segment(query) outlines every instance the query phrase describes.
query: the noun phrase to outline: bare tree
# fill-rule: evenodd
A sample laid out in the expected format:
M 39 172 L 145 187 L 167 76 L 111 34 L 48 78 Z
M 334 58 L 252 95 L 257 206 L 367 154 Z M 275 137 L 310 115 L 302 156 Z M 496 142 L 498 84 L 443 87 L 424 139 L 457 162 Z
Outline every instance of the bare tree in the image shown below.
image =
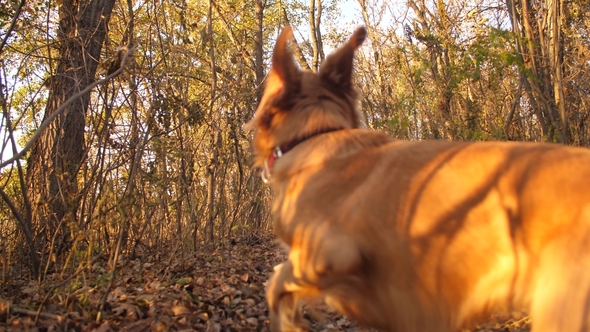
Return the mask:
M 58 257 L 69 245 L 69 228 L 80 221 L 77 216 L 79 198 L 78 173 L 85 156 L 84 134 L 86 121 L 86 113 L 90 100 L 90 93 L 86 93 L 76 102 L 71 104 L 50 126 L 36 143 L 28 160 L 27 180 L 29 185 L 28 192 L 33 204 L 33 218 L 36 229 L 53 246 L 48 250 Z M 80 1 L 64 0 L 59 8 L 59 25 L 57 35 L 59 46 L 59 59 L 54 63 L 55 71 L 50 80 L 50 92 L 44 117 L 49 117 L 60 105 L 94 81 L 100 55 L 107 32 L 108 24 L 115 0 L 86 0 Z
M 522 70 L 520 78 L 525 91 L 535 110 L 543 136 L 547 140 L 565 143 L 569 142 L 569 133 L 566 110 L 567 108 L 564 91 L 563 63 L 564 49 L 563 36 L 564 2 L 560 0 L 547 1 L 543 0 L 530 0 L 520 1 L 506 0 L 506 5 L 509 13 L 514 34 L 514 40 L 526 71 Z
M 320 63 L 324 60 L 325 54 L 324 56 L 323 45 L 321 30 L 321 21 L 323 8 L 322 4 L 322 0 L 310 0 L 309 7 L 309 12 L 308 14 L 309 18 L 310 34 L 311 44 L 313 53 L 312 58 L 312 63 L 311 67 L 313 71 L 318 71 Z

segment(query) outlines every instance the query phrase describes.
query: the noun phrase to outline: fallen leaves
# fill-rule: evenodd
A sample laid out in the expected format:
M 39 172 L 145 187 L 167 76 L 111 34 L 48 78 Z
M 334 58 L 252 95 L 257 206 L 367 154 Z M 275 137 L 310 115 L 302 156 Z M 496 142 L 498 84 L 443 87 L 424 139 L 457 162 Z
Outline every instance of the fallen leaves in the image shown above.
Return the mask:
M 184 253 L 184 260 L 180 261 L 178 253 L 170 253 L 169 259 L 154 260 L 150 257 L 163 256 L 161 252 L 156 254 L 146 249 L 143 257 L 132 260 L 128 258 L 118 262 L 119 272 L 114 285 L 107 296 L 107 304 L 100 316 L 100 321 L 96 322 L 99 307 L 110 276 L 103 264 L 95 264 L 93 276 L 86 274 L 82 283 L 78 278 L 55 290 L 55 294 L 50 294 L 42 307 L 40 302 L 51 288 L 50 284 L 60 284 L 58 276 L 50 276 L 42 286 L 23 280 L 11 296 L 12 302 L 0 299 L 0 331 L 15 331 L 37 328 L 43 331 L 64 330 L 87 331 L 245 331 L 263 331 L 268 329 L 267 308 L 264 299 L 264 283 L 272 272 L 272 266 L 285 258 L 271 234 L 250 235 L 248 239 L 256 237 L 256 245 L 245 239 L 237 239 L 232 246 L 207 248 L 189 255 Z
M 273 266 L 285 260 L 287 256 L 271 234 L 252 234 L 247 237 L 232 241 L 232 245 L 204 248 L 198 252 L 184 255 L 182 260 L 173 250 L 168 251 L 170 257 L 144 249 L 142 257 L 135 259 L 126 258 L 120 262 L 119 272 L 114 285 L 107 297 L 107 303 L 97 323 L 98 310 L 110 276 L 105 268 L 95 263 L 94 275 L 85 274 L 83 282 L 74 278 L 71 283 L 55 290 L 55 294 L 45 294 L 62 281 L 57 276 L 50 276 L 43 285 L 21 280 L 17 282 L 9 301 L 0 297 L 0 331 L 89 331 L 98 332 L 125 331 L 129 332 L 162 331 L 240 332 L 269 330 L 268 310 L 264 297 L 264 285 L 273 271 Z M 362 331 L 354 323 L 322 305 L 307 309 L 306 317 L 311 320 L 312 330 L 321 332 Z M 504 324 L 497 323 L 499 319 L 471 331 L 504 331 L 521 332 L 528 331 L 530 324 L 521 317 L 516 317 Z M 46 297 L 46 301 L 42 307 L 40 302 Z M 164 257 L 157 261 L 152 257 Z

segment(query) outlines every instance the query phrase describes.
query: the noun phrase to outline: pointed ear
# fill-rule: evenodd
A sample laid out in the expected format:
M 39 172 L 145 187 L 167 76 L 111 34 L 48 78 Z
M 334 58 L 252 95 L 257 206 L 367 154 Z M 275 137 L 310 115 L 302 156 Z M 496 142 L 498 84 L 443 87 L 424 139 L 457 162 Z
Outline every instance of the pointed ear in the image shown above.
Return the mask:
M 296 76 L 298 76 L 299 70 L 295 62 L 295 59 L 292 52 L 288 46 L 288 42 L 292 39 L 293 34 L 291 26 L 285 26 L 278 38 L 273 51 L 271 71 L 269 75 L 273 76 L 282 83 L 288 83 Z
M 352 36 L 346 44 L 342 46 L 328 57 L 321 66 L 319 73 L 322 81 L 332 85 L 339 89 L 343 89 L 347 92 L 351 90 L 352 86 L 352 82 L 353 60 L 355 51 L 363 42 L 366 39 L 367 31 L 364 27 L 360 27 L 354 32 Z
M 300 81 L 301 71 L 296 65 L 294 56 L 288 46 L 289 39 L 291 40 L 293 33 L 290 26 L 285 26 L 278 38 L 273 52 L 271 69 L 266 79 L 266 85 L 264 93 L 253 119 L 244 125 L 244 130 L 250 130 L 259 126 L 264 112 L 267 112 L 270 106 L 276 106 L 280 108 L 288 108 L 288 104 L 292 101 L 292 97 L 300 88 Z
M 283 109 L 289 108 L 291 102 L 293 102 L 293 95 L 297 93 L 300 89 L 300 85 L 301 71 L 297 65 L 293 54 L 291 50 L 288 46 L 288 42 L 292 39 L 293 34 L 291 26 L 285 26 L 282 31 L 277 41 L 273 52 L 271 69 L 269 73 L 267 85 L 265 91 L 265 95 L 271 95 L 276 97 L 273 101 L 273 105 Z

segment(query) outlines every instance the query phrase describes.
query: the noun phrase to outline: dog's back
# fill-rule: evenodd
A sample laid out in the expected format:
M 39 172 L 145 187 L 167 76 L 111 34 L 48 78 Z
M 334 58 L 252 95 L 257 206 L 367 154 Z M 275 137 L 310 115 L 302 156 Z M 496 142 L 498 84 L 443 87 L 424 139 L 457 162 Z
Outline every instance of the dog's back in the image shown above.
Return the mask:
M 323 293 L 335 307 L 362 322 L 388 330 L 421 331 L 437 326 L 437 330 L 454 329 L 476 321 L 497 310 L 528 309 L 531 304 L 548 303 L 545 307 L 530 307 L 534 321 L 541 331 L 584 331 L 580 328 L 552 329 L 538 317 L 548 317 L 556 325 L 555 315 L 544 313 L 549 309 L 560 312 L 559 317 L 572 317 L 572 312 L 587 315 L 586 301 L 565 300 L 583 294 L 590 294 L 582 281 L 590 281 L 590 270 L 583 267 L 590 244 L 586 239 L 588 233 L 590 192 L 586 190 L 590 177 L 590 154 L 580 149 L 570 149 L 555 145 L 534 145 L 511 143 L 394 142 L 352 152 L 350 146 L 337 147 L 318 139 L 275 165 L 279 174 L 284 168 L 313 168 L 303 165 L 319 146 L 329 146 L 335 151 L 348 151 L 344 158 L 332 157 L 325 161 L 314 159 L 321 167 L 288 177 L 278 189 L 275 210 L 277 231 L 299 254 L 290 256 L 308 274 L 339 274 L 341 278 L 327 279 L 334 285 L 322 285 Z M 327 134 L 323 141 L 337 141 L 342 133 Z M 315 271 L 319 260 L 330 260 L 335 263 L 321 263 L 325 271 Z M 345 262 L 349 256 L 360 257 L 358 262 Z M 355 247 L 360 254 L 350 256 L 350 247 Z M 561 323 L 574 324 L 575 319 L 568 319 Z M 338 266 L 355 266 L 340 271 Z M 554 296 L 566 294 L 562 301 Z
M 264 165 L 276 196 L 272 211 L 277 234 L 290 247 L 289 260 L 279 266 L 269 285 L 267 294 L 274 330 L 297 331 L 306 329 L 297 301 L 307 296 L 322 296 L 331 305 L 365 325 L 389 331 L 453 331 L 499 310 L 526 309 L 531 313 L 534 331 L 589 331 L 590 295 L 590 151 L 548 144 L 504 143 L 467 143 L 436 141 L 409 142 L 395 141 L 383 134 L 363 129 L 356 106 L 356 94 L 351 82 L 353 53 L 365 37 L 365 30 L 359 29 L 347 43 L 326 60 L 318 74 L 300 72 L 286 46 L 289 30 L 283 33 L 277 42 L 268 86 L 261 104 L 249 127 L 257 128 L 255 143 L 258 165 Z

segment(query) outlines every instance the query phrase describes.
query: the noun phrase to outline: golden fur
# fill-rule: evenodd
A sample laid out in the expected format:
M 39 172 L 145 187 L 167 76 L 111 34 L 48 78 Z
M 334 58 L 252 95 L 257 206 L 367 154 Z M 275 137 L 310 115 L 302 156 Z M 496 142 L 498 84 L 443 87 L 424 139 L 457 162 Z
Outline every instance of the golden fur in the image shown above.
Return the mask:
M 287 45 L 292 31 L 287 26 L 277 41 L 264 96 L 254 117 L 245 127 L 257 129 L 254 140 L 257 166 L 265 165 L 276 147 L 301 138 L 306 138 L 275 161 L 270 170 L 270 183 L 276 196 L 273 206 L 274 227 L 279 238 L 290 247 L 288 260 L 277 267 L 267 289 L 272 331 L 306 331 L 299 303 L 302 298 L 317 297 L 365 326 L 390 331 L 453 331 L 499 310 L 524 309 L 531 313 L 534 331 L 590 331 L 590 150 L 551 144 L 513 143 L 498 142 L 474 143 L 439 141 L 397 141 L 379 132 L 363 129 L 361 117 L 357 109 L 357 95 L 351 82 L 353 54 L 367 36 L 364 28 L 359 28 L 347 43 L 327 58 L 317 74 L 299 70 Z M 329 128 L 343 129 L 325 133 L 317 132 Z

